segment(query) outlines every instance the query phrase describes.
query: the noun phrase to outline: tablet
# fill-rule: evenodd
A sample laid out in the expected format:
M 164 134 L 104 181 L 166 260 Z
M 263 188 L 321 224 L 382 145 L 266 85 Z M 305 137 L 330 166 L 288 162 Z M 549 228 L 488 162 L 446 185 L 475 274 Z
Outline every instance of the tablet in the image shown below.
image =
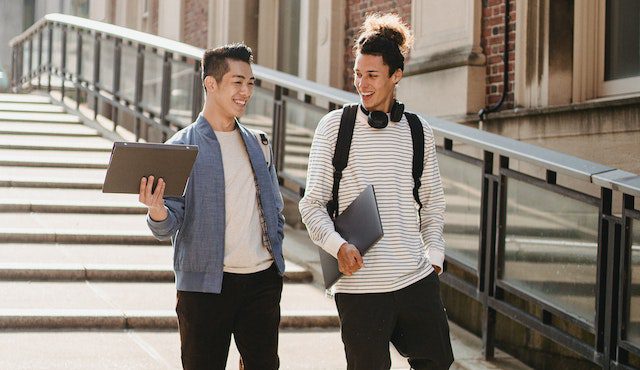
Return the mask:
M 127 142 L 115 142 L 112 151 L 108 168 L 102 189 L 103 193 L 122 193 L 139 194 L 141 177 L 155 176 L 154 191 L 158 178 L 163 178 L 166 184 L 164 196 L 182 196 L 198 152 L 198 147 L 194 145 L 185 145 Z

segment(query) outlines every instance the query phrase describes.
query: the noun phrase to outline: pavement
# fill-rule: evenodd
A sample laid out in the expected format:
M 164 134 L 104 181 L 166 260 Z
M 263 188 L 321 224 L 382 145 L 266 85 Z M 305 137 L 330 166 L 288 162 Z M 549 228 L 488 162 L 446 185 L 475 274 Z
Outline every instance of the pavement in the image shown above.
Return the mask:
M 104 194 L 100 191 L 109 157 L 111 142 L 98 134 L 101 130 L 98 126 L 88 127 L 78 117 L 65 113 L 64 105 L 54 105 L 49 96 L 0 94 L 0 297 L 0 369 L 180 369 L 179 338 L 175 313 L 175 292 L 171 262 L 173 255 L 171 246 L 152 237 L 144 222 L 145 209 L 139 205 L 135 196 Z M 304 231 L 286 227 L 284 249 L 287 265 L 282 304 L 282 320 L 279 351 L 282 369 L 346 369 L 335 304 L 320 286 L 321 274 L 317 250 Z M 481 354 L 481 340 L 450 321 L 452 344 L 456 360 L 452 369 L 528 369 L 523 364 L 497 349 L 494 361 L 485 361 Z M 407 362 L 390 346 L 392 369 L 408 369 Z M 227 369 L 238 369 L 238 352 L 232 342 Z M 110 123 L 100 116 L 97 124 L 110 127 Z

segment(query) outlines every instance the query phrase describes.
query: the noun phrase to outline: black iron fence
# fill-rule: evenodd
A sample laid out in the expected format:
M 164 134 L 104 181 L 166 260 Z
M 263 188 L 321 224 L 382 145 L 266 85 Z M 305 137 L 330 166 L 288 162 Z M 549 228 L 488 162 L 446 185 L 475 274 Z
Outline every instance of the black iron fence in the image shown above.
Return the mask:
M 445 283 L 476 302 L 481 309 L 484 350 L 487 358 L 493 357 L 498 313 L 540 334 L 601 368 L 630 369 L 640 365 L 640 176 L 436 118 L 428 118 L 439 139 L 438 153 L 448 207 L 445 232 L 448 247 Z M 26 88 L 59 89 L 63 97 L 73 90 L 79 105 L 83 97 L 94 105 L 97 116 L 100 104 L 106 104 L 114 111 L 124 111 L 136 118 L 133 127 L 136 138 L 145 138 L 150 128 L 162 132 L 164 138 L 192 121 L 200 111 L 203 97 L 200 76 L 201 49 L 173 41 L 107 24 L 52 13 L 11 42 L 13 56 L 12 81 L 14 92 Z M 356 101 L 358 96 L 254 65 L 257 87 L 246 119 L 269 130 L 283 187 L 299 194 L 304 192 L 305 165 L 294 166 L 308 146 L 312 131 L 322 114 L 345 103 Z M 290 153 L 303 152 L 297 159 Z M 118 125 L 117 113 L 111 119 Z

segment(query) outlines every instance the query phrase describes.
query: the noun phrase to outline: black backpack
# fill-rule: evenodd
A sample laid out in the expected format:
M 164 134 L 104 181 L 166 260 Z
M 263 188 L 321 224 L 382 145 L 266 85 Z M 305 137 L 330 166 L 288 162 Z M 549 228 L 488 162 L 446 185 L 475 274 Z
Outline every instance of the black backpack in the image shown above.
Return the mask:
M 334 168 L 332 195 L 332 199 L 328 201 L 326 206 L 329 216 L 333 219 L 338 216 L 338 198 L 339 186 L 342 175 L 342 171 L 346 168 L 348 160 L 358 107 L 357 103 L 344 106 L 339 129 L 332 163 Z M 424 136 L 422 123 L 416 114 L 404 111 L 404 114 L 408 120 L 411 132 L 413 148 L 413 154 L 412 173 L 414 182 L 413 195 L 414 199 L 418 205 L 418 216 L 422 207 L 418 192 L 421 185 L 421 177 L 423 172 L 424 150 Z

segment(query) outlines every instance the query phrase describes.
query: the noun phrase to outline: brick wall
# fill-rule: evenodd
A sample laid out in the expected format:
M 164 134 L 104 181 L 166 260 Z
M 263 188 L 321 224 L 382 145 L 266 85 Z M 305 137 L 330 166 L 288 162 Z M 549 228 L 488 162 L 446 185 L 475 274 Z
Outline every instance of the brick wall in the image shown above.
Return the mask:
M 345 61 L 344 84 L 344 89 L 349 91 L 356 92 L 353 83 L 353 66 L 355 58 L 352 48 L 357 34 L 368 13 L 375 12 L 387 13 L 388 12 L 396 13 L 409 25 L 411 21 L 411 0 L 347 0 L 345 34 Z
M 208 20 L 208 0 L 185 0 L 183 4 L 183 11 L 182 20 L 183 18 L 182 42 L 195 46 L 203 48 L 207 48 Z
M 500 99 L 502 94 L 504 83 L 504 65 L 503 61 L 504 41 L 504 30 L 505 0 L 483 0 L 482 5 L 482 20 L 481 25 L 482 29 L 481 40 L 481 45 L 487 58 L 486 73 L 486 94 L 485 103 L 488 105 L 496 104 Z M 516 0 L 510 0 L 509 43 L 509 80 L 507 92 L 502 108 L 505 109 L 513 108 L 514 102 L 514 94 L 513 94 L 515 75 L 515 42 Z

